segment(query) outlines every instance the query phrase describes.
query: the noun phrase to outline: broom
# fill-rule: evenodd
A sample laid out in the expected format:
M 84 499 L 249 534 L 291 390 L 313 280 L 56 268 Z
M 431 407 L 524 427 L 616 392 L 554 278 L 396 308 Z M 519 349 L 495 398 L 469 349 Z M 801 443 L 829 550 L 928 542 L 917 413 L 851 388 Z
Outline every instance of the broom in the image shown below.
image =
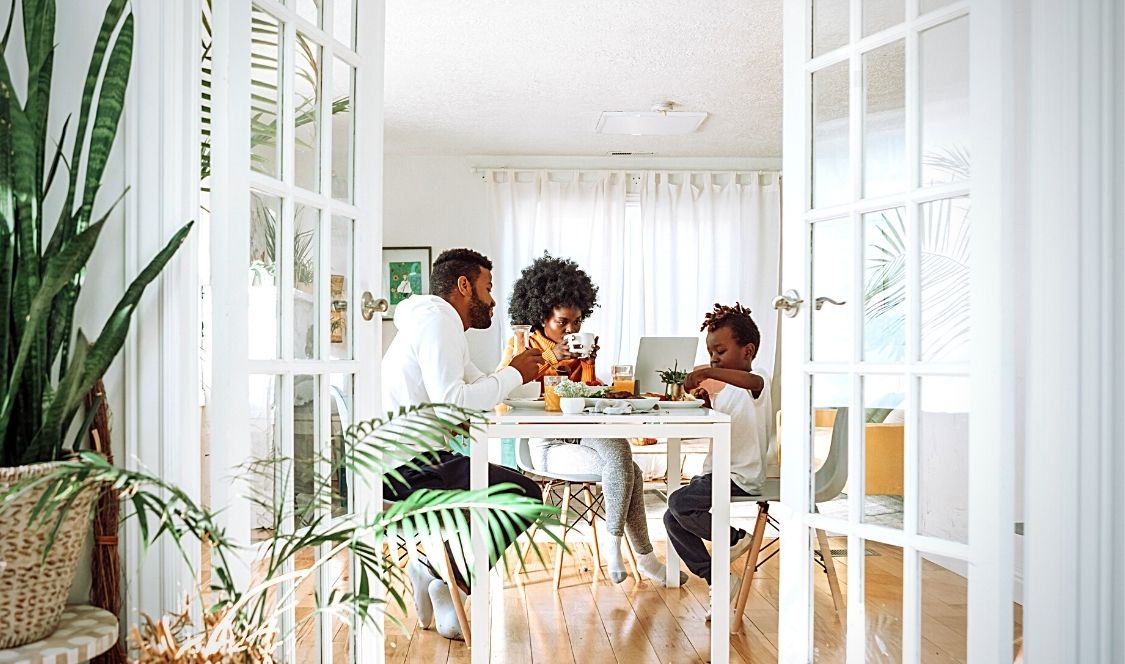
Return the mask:
M 95 515 L 94 528 L 94 546 L 91 563 L 92 586 L 89 603 L 116 616 L 121 616 L 121 574 L 118 541 L 120 506 L 116 492 L 111 486 L 106 485 L 101 488 Z M 96 408 L 89 430 L 93 449 L 104 457 L 112 466 L 113 457 L 109 434 L 109 417 L 103 381 L 99 379 L 87 395 L 85 401 L 87 410 Z M 120 639 L 112 648 L 92 660 L 94 664 L 125 664 L 127 660 L 125 647 Z

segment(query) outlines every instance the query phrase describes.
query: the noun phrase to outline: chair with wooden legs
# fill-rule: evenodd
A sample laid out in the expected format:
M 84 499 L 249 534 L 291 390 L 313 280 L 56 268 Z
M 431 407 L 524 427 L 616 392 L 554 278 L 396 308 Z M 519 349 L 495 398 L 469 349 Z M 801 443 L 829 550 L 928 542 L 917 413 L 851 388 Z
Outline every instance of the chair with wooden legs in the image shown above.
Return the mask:
M 543 488 L 543 499 L 545 504 L 551 504 L 554 491 L 561 487 L 560 519 L 563 523 L 561 538 L 565 544 L 566 534 L 583 522 L 591 527 L 593 562 L 593 582 L 598 582 L 601 576 L 601 561 L 597 521 L 600 512 L 604 512 L 604 499 L 601 491 L 594 492 L 594 486 L 602 481 L 600 474 L 574 474 L 556 473 L 538 469 L 533 466 L 528 438 L 518 440 L 516 458 L 517 466 L 525 473 L 543 479 L 538 480 Z M 558 546 L 555 556 L 553 582 L 556 590 L 560 589 L 565 551 L 563 546 Z M 638 583 L 641 579 L 634 554 L 627 538 L 623 538 L 628 556 L 632 564 L 634 577 Z M 528 543 L 520 558 L 521 567 L 531 549 L 536 525 L 528 534 Z M 571 518 L 572 501 L 576 497 L 579 503 Z
M 451 585 L 451 595 L 458 623 L 467 646 L 471 646 L 471 634 L 467 611 L 458 588 L 456 589 L 454 568 L 447 547 L 441 546 L 442 562 L 444 566 L 445 576 L 444 580 Z M 383 510 L 389 509 L 395 503 L 391 501 L 383 500 Z M 407 545 L 400 535 L 400 541 L 395 544 L 401 549 L 405 549 Z
M 732 502 L 758 502 L 758 513 L 743 571 L 743 579 L 736 601 L 731 629 L 734 634 L 742 630 L 742 622 L 755 572 L 779 551 L 779 542 L 776 537 L 763 546 L 766 524 L 779 525 L 769 513 L 769 503 L 780 501 L 780 480 L 768 479 L 764 484 L 760 496 L 732 497 Z M 826 502 L 839 496 L 847 482 L 848 475 L 847 458 L 848 445 L 847 408 L 838 408 L 834 420 L 829 451 L 824 463 L 816 472 L 814 483 L 814 503 Z M 837 616 L 842 627 L 846 627 L 846 611 L 826 533 L 820 529 L 816 529 L 817 547 L 815 561 L 825 571 Z

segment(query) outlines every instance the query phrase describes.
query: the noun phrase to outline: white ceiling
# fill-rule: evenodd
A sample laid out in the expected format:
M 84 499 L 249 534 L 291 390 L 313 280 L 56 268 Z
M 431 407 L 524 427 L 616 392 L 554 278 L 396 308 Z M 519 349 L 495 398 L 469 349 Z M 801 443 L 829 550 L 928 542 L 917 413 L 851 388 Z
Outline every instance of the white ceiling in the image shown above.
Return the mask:
M 387 3 L 386 118 L 386 151 L 391 154 L 444 155 L 604 155 L 610 151 L 647 151 L 662 156 L 699 157 L 780 157 L 782 137 L 782 0 L 392 0 Z M 697 133 L 682 136 L 658 137 L 611 136 L 593 133 L 602 110 L 648 110 L 654 103 L 668 99 L 678 102 L 683 110 L 702 110 L 711 114 Z

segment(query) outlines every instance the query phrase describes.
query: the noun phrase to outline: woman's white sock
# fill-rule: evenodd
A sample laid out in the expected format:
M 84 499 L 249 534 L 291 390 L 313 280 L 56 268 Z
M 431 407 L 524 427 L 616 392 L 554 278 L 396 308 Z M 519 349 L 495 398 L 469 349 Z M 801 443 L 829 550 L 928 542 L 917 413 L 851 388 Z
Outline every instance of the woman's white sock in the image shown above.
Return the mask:
M 666 566 L 655 554 L 655 552 L 651 552 L 637 555 L 637 562 L 641 572 L 644 576 L 663 585 L 666 583 Z M 687 576 L 684 572 L 680 571 L 680 585 L 684 584 L 687 580 Z
M 621 583 L 628 576 L 622 556 L 622 536 L 618 536 L 610 535 L 605 554 L 610 579 L 615 583 Z

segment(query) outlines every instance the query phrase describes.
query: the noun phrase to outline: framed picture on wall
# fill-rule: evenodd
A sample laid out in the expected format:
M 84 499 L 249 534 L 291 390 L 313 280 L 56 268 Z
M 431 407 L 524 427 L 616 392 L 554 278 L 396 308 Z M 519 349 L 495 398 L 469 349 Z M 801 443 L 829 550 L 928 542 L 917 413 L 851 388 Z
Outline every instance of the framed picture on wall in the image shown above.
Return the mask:
M 430 287 L 429 279 L 431 266 L 431 246 L 423 247 L 387 247 L 383 248 L 382 273 L 384 296 L 389 304 L 387 318 L 393 318 L 398 305 L 413 295 L 428 294 Z

